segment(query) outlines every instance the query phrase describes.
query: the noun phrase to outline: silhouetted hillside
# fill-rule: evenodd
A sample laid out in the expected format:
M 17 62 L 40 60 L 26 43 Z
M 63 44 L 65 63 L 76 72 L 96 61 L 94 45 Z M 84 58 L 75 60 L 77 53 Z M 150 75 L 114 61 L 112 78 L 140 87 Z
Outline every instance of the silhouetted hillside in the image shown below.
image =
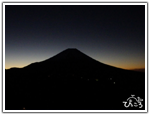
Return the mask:
M 107 65 L 97 61 L 76 49 L 66 49 L 60 53 L 46 60 L 39 62 L 33 63 L 23 68 L 16 68 L 5 70 L 5 108 L 8 110 L 17 110 L 25 108 L 25 109 L 40 110 L 48 110 L 46 109 L 53 110 L 119 110 L 126 109 L 122 102 L 126 100 L 132 93 L 144 99 L 145 101 L 145 73 L 126 70 Z M 130 108 L 133 109 L 138 109 L 136 108 Z
M 145 68 L 140 68 L 142 69 L 132 69 L 132 71 L 143 72 L 145 72 Z

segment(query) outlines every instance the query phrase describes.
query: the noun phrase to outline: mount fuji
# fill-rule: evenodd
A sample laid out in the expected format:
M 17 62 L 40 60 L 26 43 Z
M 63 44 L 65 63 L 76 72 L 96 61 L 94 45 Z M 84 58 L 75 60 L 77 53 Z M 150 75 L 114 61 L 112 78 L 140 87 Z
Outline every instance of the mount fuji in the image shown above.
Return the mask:
M 32 110 L 125 110 L 128 109 L 124 107 L 122 102 L 126 99 L 132 94 L 139 96 L 145 99 L 145 72 L 138 72 L 126 70 L 108 65 L 98 61 L 83 53 L 75 48 L 69 48 L 65 50 L 50 58 L 40 62 L 36 62 L 26 66 L 22 68 L 13 68 L 5 70 L 5 110 L 19 110 L 23 109 Z M 145 109 L 144 105 L 141 109 Z M 133 109 L 140 109 L 138 108 L 130 108 Z

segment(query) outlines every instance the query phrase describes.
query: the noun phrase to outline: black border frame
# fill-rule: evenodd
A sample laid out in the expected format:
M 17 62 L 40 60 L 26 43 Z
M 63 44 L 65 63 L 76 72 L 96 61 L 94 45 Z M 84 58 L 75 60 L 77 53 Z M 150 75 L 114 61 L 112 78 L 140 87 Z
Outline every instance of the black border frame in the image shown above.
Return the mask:
M 111 114 L 109 113 L 114 114 L 149 114 L 149 1 L 1 1 L 1 114 Z M 148 85 L 147 90 L 147 112 L 3 112 L 3 4 L 5 3 L 147 3 L 147 87 Z

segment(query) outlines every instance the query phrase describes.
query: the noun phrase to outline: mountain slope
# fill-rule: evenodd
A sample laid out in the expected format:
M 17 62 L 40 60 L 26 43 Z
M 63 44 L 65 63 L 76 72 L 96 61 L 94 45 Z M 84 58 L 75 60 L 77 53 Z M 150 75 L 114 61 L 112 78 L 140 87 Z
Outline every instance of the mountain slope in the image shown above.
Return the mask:
M 67 72 L 76 71 L 80 73 L 80 72 L 95 73 L 99 72 L 103 73 L 114 72 L 123 71 L 123 69 L 118 68 L 107 65 L 102 63 L 95 60 L 83 53 L 76 49 L 67 49 L 56 55 L 51 58 L 48 59 L 41 62 L 37 62 L 32 64 L 25 67 L 23 68 L 33 71 L 37 71 L 46 72 L 46 73 L 50 71 L 50 70 L 54 72 Z

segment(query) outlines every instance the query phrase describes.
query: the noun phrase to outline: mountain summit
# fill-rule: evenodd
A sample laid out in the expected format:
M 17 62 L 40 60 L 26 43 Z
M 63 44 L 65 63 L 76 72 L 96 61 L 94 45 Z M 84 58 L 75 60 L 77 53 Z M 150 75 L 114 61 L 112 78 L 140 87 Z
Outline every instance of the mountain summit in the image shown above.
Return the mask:
M 83 61 L 88 59 L 89 60 L 93 59 L 92 58 L 83 53 L 77 49 L 75 48 L 69 48 L 59 53 L 51 58 L 50 59 L 54 61 L 66 60 L 68 61 L 71 60 L 69 61 L 73 60 L 72 61 L 82 60 Z

